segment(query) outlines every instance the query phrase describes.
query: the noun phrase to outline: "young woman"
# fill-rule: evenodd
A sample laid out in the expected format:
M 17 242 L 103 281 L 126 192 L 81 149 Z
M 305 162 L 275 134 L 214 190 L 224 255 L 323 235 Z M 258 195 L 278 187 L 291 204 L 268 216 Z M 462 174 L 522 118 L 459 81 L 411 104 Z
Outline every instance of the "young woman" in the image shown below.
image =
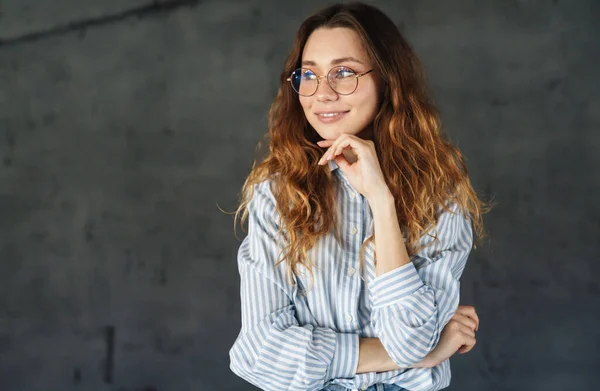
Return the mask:
M 466 353 L 474 346 L 479 320 L 472 306 L 459 306 L 459 281 L 476 235 L 482 236 L 481 214 L 485 206 L 472 189 L 461 153 L 443 137 L 437 112 L 427 93 L 419 60 L 393 23 L 384 13 L 369 5 L 357 3 L 330 6 L 305 20 L 298 30 L 295 43 L 281 74 L 279 91 L 270 111 L 268 155 L 252 170 L 245 184 L 239 212 L 249 222 L 248 233 L 239 250 L 238 262 L 241 279 L 242 329 L 230 352 L 232 372 L 263 390 L 437 390 L 450 385 L 449 359 L 455 352 Z

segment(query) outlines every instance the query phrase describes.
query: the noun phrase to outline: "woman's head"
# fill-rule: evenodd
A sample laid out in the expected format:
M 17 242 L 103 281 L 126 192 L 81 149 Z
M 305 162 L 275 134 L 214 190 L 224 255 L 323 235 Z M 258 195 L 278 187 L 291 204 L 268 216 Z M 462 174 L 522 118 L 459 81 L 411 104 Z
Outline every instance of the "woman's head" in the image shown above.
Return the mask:
M 419 85 L 422 76 L 416 56 L 392 20 L 377 8 L 361 3 L 335 4 L 316 13 L 305 20 L 298 30 L 293 48 L 289 54 L 280 78 L 281 110 L 296 118 L 294 122 L 304 124 L 298 129 L 304 138 L 313 142 L 319 138 L 334 139 L 343 133 L 358 134 L 364 138 L 372 138 L 373 123 L 376 118 L 385 117 L 386 111 L 398 110 L 411 94 L 420 93 L 411 89 Z M 292 86 L 303 80 L 315 79 L 319 78 L 317 91 L 309 87 L 309 96 L 298 95 Z M 351 93 L 338 92 L 327 83 L 328 79 L 334 82 L 341 77 L 349 84 L 355 83 L 356 89 Z M 356 77 L 338 66 L 348 68 L 360 76 Z M 313 81 L 309 83 L 311 87 L 317 84 Z M 334 67 L 334 71 L 326 75 Z
M 419 60 L 392 20 L 374 6 L 358 3 L 332 5 L 307 18 L 300 27 L 280 77 L 280 87 L 269 113 L 269 149 L 266 157 L 255 166 L 244 184 L 242 200 L 238 212 L 243 211 L 242 222 L 247 215 L 247 206 L 252 198 L 254 185 L 269 178 L 277 200 L 277 207 L 288 244 L 282 259 L 288 263 L 290 276 L 299 262 L 311 270 L 312 261 L 305 256 L 318 238 L 335 228 L 336 201 L 335 184 L 337 180 L 327 165 L 321 166 L 317 164 L 324 151 L 315 143 L 322 139 L 334 139 L 344 132 L 373 140 L 381 168 L 387 184 L 395 200 L 399 225 L 407 235 L 407 251 L 412 255 L 418 250 L 420 239 L 437 221 L 439 208 L 451 202 L 458 203 L 464 213 L 471 216 L 477 236 L 483 237 L 482 214 L 486 206 L 477 196 L 470 183 L 462 154 L 443 135 L 437 110 L 431 101 Z
M 334 140 L 342 134 L 359 134 L 371 125 L 379 108 L 379 88 L 376 75 L 357 33 L 353 29 L 342 27 L 327 28 L 323 27 L 313 31 L 308 38 L 302 52 L 301 65 L 291 76 L 291 82 L 299 94 L 299 101 L 306 119 L 312 128 L 324 139 Z

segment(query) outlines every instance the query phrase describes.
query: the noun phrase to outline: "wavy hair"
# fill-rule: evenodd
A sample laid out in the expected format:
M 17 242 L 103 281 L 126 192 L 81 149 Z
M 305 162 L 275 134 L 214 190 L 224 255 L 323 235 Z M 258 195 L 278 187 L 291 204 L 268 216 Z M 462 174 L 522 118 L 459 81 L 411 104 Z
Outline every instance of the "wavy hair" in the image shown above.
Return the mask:
M 235 221 L 242 212 L 241 224 L 246 220 L 255 185 L 270 179 L 280 218 L 280 233 L 284 234 L 286 245 L 278 262 L 286 261 L 290 283 L 294 284 L 293 275 L 300 263 L 312 273 L 314 262 L 306 255 L 320 237 L 334 230 L 339 241 L 335 216 L 335 178 L 326 165 L 316 165 L 324 150 L 315 143 L 322 139 L 306 119 L 296 94 L 286 80 L 294 70 L 300 66 L 303 49 L 311 33 L 317 29 L 342 27 L 354 30 L 358 35 L 375 70 L 383 81 L 381 104 L 372 124 L 373 140 L 381 168 L 389 188 L 395 199 L 398 223 L 407 236 L 406 244 L 409 255 L 414 255 L 419 249 L 420 238 L 437 223 L 439 207 L 449 210 L 447 203 L 454 202 L 471 218 L 476 236 L 480 239 L 484 237 L 482 216 L 488 209 L 488 205 L 481 201 L 471 186 L 465 161 L 459 150 L 450 143 L 442 132 L 439 113 L 432 102 L 426 84 L 423 68 L 415 53 L 391 19 L 375 7 L 360 3 L 334 4 L 307 18 L 298 29 L 293 47 L 286 60 L 280 76 L 280 87 L 269 111 L 268 150 L 264 158 L 255 162 L 243 186 L 240 204 L 235 214 Z M 365 247 L 375 236 L 371 235 L 361 248 L 361 266 Z

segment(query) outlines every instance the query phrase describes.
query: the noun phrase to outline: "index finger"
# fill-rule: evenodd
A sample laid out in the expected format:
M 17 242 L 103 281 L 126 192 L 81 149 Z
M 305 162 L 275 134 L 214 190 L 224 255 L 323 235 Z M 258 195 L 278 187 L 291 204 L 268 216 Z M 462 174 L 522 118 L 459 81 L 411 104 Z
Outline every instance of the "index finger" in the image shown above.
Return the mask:
M 478 330 L 480 321 L 478 316 L 473 306 L 459 306 L 457 310 L 459 313 L 472 319 L 476 322 L 476 330 Z
M 332 145 L 333 144 L 335 140 L 320 140 L 322 141 L 318 141 L 317 144 L 322 147 L 327 147 Z

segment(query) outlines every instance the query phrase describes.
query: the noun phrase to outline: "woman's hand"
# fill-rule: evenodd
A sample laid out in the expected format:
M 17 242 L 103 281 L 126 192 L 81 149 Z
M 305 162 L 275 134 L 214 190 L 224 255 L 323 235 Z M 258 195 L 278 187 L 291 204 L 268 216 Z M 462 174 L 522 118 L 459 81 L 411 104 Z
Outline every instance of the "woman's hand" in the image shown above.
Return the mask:
M 316 143 L 322 147 L 329 147 L 319 162 L 319 165 L 326 164 L 328 160 L 334 160 L 339 167 L 346 176 L 353 187 L 369 200 L 374 199 L 380 195 L 388 195 L 389 189 L 384 179 L 383 174 L 376 154 L 374 142 L 368 140 L 364 140 L 356 136 L 347 134 L 343 134 L 335 140 L 324 140 Z M 352 162 L 352 153 L 358 159 Z M 346 156 L 350 156 L 350 162 Z
M 479 325 L 479 319 L 474 307 L 472 306 L 459 306 L 453 318 L 455 318 L 461 322 L 464 325 L 471 328 L 474 332 L 478 331 Z M 472 345 L 465 345 L 458 349 L 459 354 L 463 354 L 469 352 L 475 345 L 476 341 L 474 340 Z
M 479 319 L 473 306 L 459 306 L 454 315 L 442 331 L 439 342 L 432 352 L 427 356 L 423 362 L 425 367 L 432 367 L 437 365 L 449 358 L 458 351 L 461 355 L 468 352 L 476 345 L 475 333 L 478 329 L 479 325 Z

